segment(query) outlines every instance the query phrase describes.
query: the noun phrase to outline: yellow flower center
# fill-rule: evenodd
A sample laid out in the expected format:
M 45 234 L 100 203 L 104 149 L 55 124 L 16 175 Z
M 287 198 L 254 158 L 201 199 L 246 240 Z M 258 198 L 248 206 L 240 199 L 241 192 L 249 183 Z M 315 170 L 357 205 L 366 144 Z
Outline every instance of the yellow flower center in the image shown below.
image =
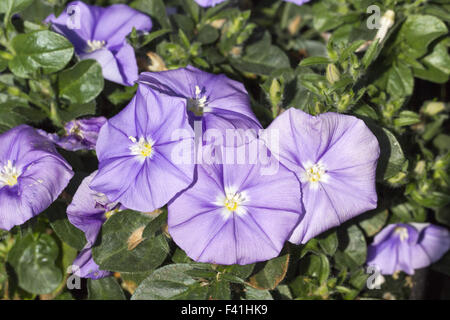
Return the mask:
M 225 208 L 232 212 L 237 211 L 240 206 L 246 199 L 242 193 L 237 192 L 235 193 L 226 193 L 226 198 L 225 196 L 224 204 Z
M 11 186 L 15 186 L 18 182 L 18 178 L 20 175 L 20 173 L 17 168 L 13 165 L 11 160 L 8 160 L 6 165 L 4 165 L 2 169 L 0 171 L 0 187 L 2 187 L 6 185 Z
M 317 182 L 321 181 L 326 173 L 326 171 L 324 167 L 321 163 L 317 163 L 315 164 L 310 166 L 306 168 L 306 175 L 309 182 Z
M 134 137 L 129 137 L 129 138 L 133 143 L 129 148 L 132 154 L 143 158 L 144 159 L 148 157 L 152 158 L 153 154 L 153 146 L 154 142 L 150 139 L 146 139 L 142 137 L 138 140 Z

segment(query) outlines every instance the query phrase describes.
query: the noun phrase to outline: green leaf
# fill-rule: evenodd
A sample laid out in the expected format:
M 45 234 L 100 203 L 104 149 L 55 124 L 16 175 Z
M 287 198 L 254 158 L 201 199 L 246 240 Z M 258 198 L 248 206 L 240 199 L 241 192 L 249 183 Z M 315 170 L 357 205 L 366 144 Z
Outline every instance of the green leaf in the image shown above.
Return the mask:
M 364 231 L 368 237 L 371 237 L 378 233 L 385 224 L 388 218 L 388 210 L 374 210 L 367 212 L 362 215 L 358 217 L 359 225 Z
M 133 8 L 141 11 L 147 14 L 158 21 L 164 29 L 171 29 L 171 24 L 166 12 L 166 8 L 164 2 L 161 0 L 135 0 L 129 5 Z
M 139 43 L 139 48 L 143 47 L 151 42 L 156 39 L 172 31 L 170 30 L 172 29 L 162 29 L 143 35 L 142 38 L 143 38 L 141 43 Z
M 93 249 L 93 255 L 94 259 L 101 269 L 122 272 L 141 272 L 154 269 L 160 265 L 165 259 L 169 251 L 167 242 L 163 234 L 145 234 L 145 228 L 152 220 L 151 216 L 129 210 L 125 210 L 117 213 L 107 220 L 103 226 L 98 242 Z
M 421 59 L 420 62 L 422 64 L 423 68 L 413 68 L 415 76 L 422 79 L 438 83 L 445 83 L 448 81 L 450 73 L 450 56 L 448 52 L 448 47 L 450 43 L 447 37 L 447 39 L 438 43 L 433 49 L 432 53 Z
M 96 98 L 103 89 L 104 83 L 102 72 L 102 68 L 97 61 L 88 59 L 89 60 L 82 60 L 69 69 L 65 70 L 59 74 L 59 80 L 58 84 L 59 88 L 59 96 L 70 101 L 72 104 L 84 104 Z
M 216 270 L 227 274 L 231 274 L 236 276 L 244 280 L 249 277 L 254 269 L 255 265 L 256 264 L 250 264 L 248 265 L 239 265 L 223 266 L 219 266 Z
M 380 147 L 380 157 L 378 161 L 377 172 L 377 181 L 381 181 L 386 180 L 394 176 L 402 170 L 405 163 L 406 159 L 400 144 L 397 139 L 388 129 L 379 127 L 370 122 L 366 122 L 366 123 L 376 137 L 379 143 Z
M 261 270 L 251 277 L 248 284 L 257 289 L 267 289 L 271 290 L 275 289 L 278 284 L 283 280 L 286 275 L 289 263 L 290 256 L 288 253 L 278 257 L 270 260 L 266 262 Z
M 403 62 L 397 62 L 392 65 L 383 75 L 380 80 L 382 84 L 381 84 L 380 88 L 385 88 L 390 95 L 395 98 L 399 98 L 411 95 L 413 91 L 414 85 L 414 79 L 413 74 L 411 69 L 408 65 Z
M 318 238 L 318 242 L 320 246 L 324 253 L 330 256 L 334 255 L 337 249 L 338 245 L 338 239 L 337 234 L 336 232 L 332 230 L 322 234 L 321 235 L 316 238 Z
M 183 8 L 190 17 L 196 22 L 200 21 L 199 20 L 200 9 L 198 4 L 193 0 L 183 0 L 179 2 Z
M 243 72 L 252 73 L 262 75 L 269 75 L 277 69 L 288 68 L 290 67 L 289 59 L 283 51 L 278 47 L 271 44 L 271 37 L 267 32 L 261 41 L 259 41 L 246 47 L 245 55 L 240 59 L 234 58 L 230 59 L 232 66 Z
M 215 28 L 209 25 L 205 25 L 204 27 L 200 29 L 196 38 L 196 40 L 202 43 L 203 44 L 210 44 L 215 42 L 219 37 L 219 31 Z
M 53 292 L 59 285 L 63 278 L 61 270 L 58 269 L 55 262 L 58 256 L 59 252 L 58 246 L 54 239 L 48 234 L 41 234 L 37 237 L 30 233 L 23 238 L 18 239 L 8 255 L 8 262 L 13 266 L 18 278 L 18 283 L 21 288 L 33 294 L 47 294 Z
M 115 278 L 111 277 L 106 277 L 98 280 L 88 279 L 87 285 L 88 287 L 88 300 L 125 300 L 125 296 L 123 291 L 121 287 L 118 283 Z
M 389 219 L 389 223 L 396 223 L 400 222 L 404 223 L 413 222 L 424 222 L 426 218 L 426 212 L 424 208 L 420 206 L 414 205 L 408 202 L 404 202 L 396 205 L 390 208 L 392 214 Z
M 50 224 L 52 228 L 61 240 L 69 245 L 73 248 L 80 250 L 85 246 L 86 242 L 85 236 L 83 232 L 70 223 L 67 217 L 66 208 L 61 202 L 55 201 L 45 212 L 49 220 Z
M 304 59 L 300 62 L 300 66 L 304 66 L 304 67 L 308 66 L 319 65 L 323 64 L 326 65 L 332 63 L 332 60 L 328 59 L 330 58 L 316 56 L 314 57 L 309 57 Z
M 436 17 L 429 15 L 410 15 L 403 24 L 400 29 L 396 43 L 401 54 L 414 58 L 418 58 L 424 55 L 427 51 L 429 44 L 437 38 L 447 33 L 447 28 L 444 22 Z
M 246 300 L 273 300 L 273 298 L 269 290 L 265 290 L 265 289 L 262 290 L 254 288 L 248 285 L 245 285 L 245 296 Z
M 42 67 L 44 73 L 53 73 L 63 68 L 71 60 L 74 50 L 72 44 L 64 37 L 58 34 L 48 30 L 42 30 L 18 35 L 12 39 L 11 44 L 15 52 L 14 58 L 9 61 L 9 68 L 16 76 L 26 78 Z
M 335 261 L 338 266 L 351 269 L 349 270 L 355 269 L 360 266 L 364 264 L 366 260 L 367 246 L 364 235 L 356 225 L 352 225 L 346 229 L 338 229 L 339 243 L 339 248 L 335 255 Z
M 65 108 L 62 108 L 58 109 L 59 115 L 61 119 L 63 122 L 67 122 L 82 116 L 91 115 L 95 115 L 96 111 L 96 104 L 95 100 L 91 100 L 90 102 L 83 104 L 72 104 Z
M 166 300 L 186 299 L 201 300 L 206 298 L 208 293 L 208 287 L 203 286 L 192 277 L 185 272 L 195 269 L 193 264 L 171 264 L 156 270 L 146 279 L 139 285 L 131 299 L 134 300 Z
M 5 21 L 9 21 L 10 18 L 16 13 L 20 12 L 28 7 L 34 0 L 2 0 L 0 3 L 0 13 L 5 13 Z
M 415 112 L 407 110 L 405 110 L 401 112 L 400 113 L 396 119 L 394 119 L 394 125 L 397 127 L 408 126 L 419 123 L 420 121 L 420 115 Z
M 214 281 L 210 284 L 208 294 L 208 299 L 219 300 L 230 300 L 231 296 L 230 283 L 227 281 L 221 280 L 217 280 L 219 281 Z
M 317 254 L 311 254 L 300 260 L 299 270 L 300 274 L 304 275 L 308 277 L 318 279 L 319 283 L 320 284 L 324 283 L 328 278 L 330 274 L 330 265 L 327 257 L 323 254 L 315 255 Z

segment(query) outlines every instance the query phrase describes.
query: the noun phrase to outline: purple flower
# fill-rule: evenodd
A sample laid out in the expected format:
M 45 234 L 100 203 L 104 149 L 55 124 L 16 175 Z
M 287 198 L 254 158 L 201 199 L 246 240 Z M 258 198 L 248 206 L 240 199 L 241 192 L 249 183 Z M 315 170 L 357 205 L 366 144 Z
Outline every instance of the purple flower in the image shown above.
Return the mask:
M 377 196 L 375 188 L 375 174 L 379 150 L 378 141 L 364 123 L 355 117 L 333 113 L 327 113 L 316 116 L 309 115 L 299 110 L 291 108 L 282 114 L 261 134 L 261 138 L 265 140 L 270 150 L 279 157 L 281 163 L 297 174 L 302 184 L 303 202 L 305 209 L 305 217 L 296 228 L 289 241 L 296 243 L 305 243 L 310 239 L 330 228 L 334 227 L 355 216 L 377 207 Z M 276 141 L 270 141 L 273 134 L 283 138 Z
M 446 229 L 442 227 L 425 223 L 412 223 L 410 224 L 391 224 L 384 228 L 379 234 L 375 236 L 373 243 L 368 248 L 368 253 L 367 264 L 376 267 L 383 274 L 392 274 L 400 270 L 410 274 L 414 274 L 414 269 L 424 268 L 437 261 L 450 249 L 450 232 Z
M 92 255 L 92 249 L 86 246 L 80 253 L 73 262 L 72 265 L 78 267 L 78 269 L 71 268 L 74 274 L 81 278 L 85 278 L 98 279 L 110 276 L 113 274 L 108 271 L 100 270 L 98 265 L 94 262 Z
M 302 5 L 310 1 L 311 0 L 284 0 L 284 1 L 293 3 L 297 5 Z
M 238 128 L 259 130 L 261 126 L 251 109 L 249 98 L 244 86 L 240 83 L 228 78 L 224 74 L 219 75 L 211 74 L 200 70 L 189 65 L 188 67 L 179 69 L 159 72 L 145 72 L 141 73 L 138 81 L 161 93 L 171 96 L 186 99 L 188 112 L 191 124 L 196 120 L 202 119 L 203 123 L 203 130 L 216 129 L 224 133 L 226 129 L 233 129 Z
M 76 227 L 84 232 L 87 241 L 86 245 L 75 260 L 73 264 L 80 268 L 80 277 L 96 279 L 110 275 L 108 271 L 101 271 L 98 266 L 94 261 L 92 257 L 91 248 L 94 244 L 104 222 L 113 214 L 123 209 L 120 204 L 109 202 L 105 195 L 91 189 L 89 185 L 97 172 L 97 170 L 84 179 L 80 185 L 67 209 L 68 220 Z
M 209 7 L 214 6 L 227 0 L 195 0 L 197 4 L 203 7 Z
M 230 147 L 222 148 L 220 162 L 225 164 L 206 164 L 197 166 L 197 177 L 194 184 L 168 205 L 168 221 L 169 233 L 177 244 L 195 261 L 225 265 L 238 264 L 243 265 L 270 259 L 277 256 L 294 228 L 302 216 L 300 184 L 294 174 L 281 165 L 272 157 L 268 162 L 252 160 L 248 155 L 243 162 L 225 161 L 223 159 L 233 159 L 233 155 L 245 155 L 241 149 L 258 150 L 258 158 L 268 151 L 255 139 L 248 144 L 235 148 Z
M 209 7 L 214 6 L 227 0 L 195 0 L 197 4 L 203 7 Z M 310 1 L 311 0 L 283 0 L 285 1 L 294 3 L 298 5 L 301 5 Z
M 153 211 L 163 206 L 179 192 L 188 187 L 193 182 L 194 168 L 193 153 L 194 133 L 189 124 L 185 108 L 185 102 L 181 99 L 157 94 L 147 87 L 139 85 L 137 93 L 128 106 L 104 125 L 100 132 L 96 149 L 99 162 L 99 169 L 90 186 L 95 190 L 104 193 L 111 202 L 119 202 L 128 208 L 140 211 Z
M 97 142 L 99 132 L 102 126 L 106 123 L 107 119 L 103 117 L 95 117 L 93 118 L 74 120 L 67 122 L 64 127 L 65 131 L 65 135 L 61 137 L 56 134 L 50 134 L 42 130 L 38 130 L 38 132 L 48 138 L 60 147 L 68 151 L 89 150 L 94 150 Z
M 53 14 L 46 18 L 45 22 L 51 22 L 53 29 L 67 37 L 73 44 L 76 52 L 80 59 L 93 59 L 98 61 L 102 67 L 104 78 L 123 85 L 133 86 L 138 77 L 138 69 L 135 54 L 132 46 L 127 43 L 126 36 L 132 31 L 133 27 L 140 31 L 149 31 L 152 26 L 151 18 L 123 4 L 118 4 L 112 5 L 106 8 L 88 5 L 80 1 L 74 1 L 69 4 L 64 12 L 57 19 Z
M 57 152 L 53 144 L 47 139 L 43 137 L 32 127 L 25 125 L 20 125 L 0 135 L 0 228 L 8 230 L 17 225 L 21 225 L 47 208 L 59 195 L 66 187 L 73 175 L 70 165 Z

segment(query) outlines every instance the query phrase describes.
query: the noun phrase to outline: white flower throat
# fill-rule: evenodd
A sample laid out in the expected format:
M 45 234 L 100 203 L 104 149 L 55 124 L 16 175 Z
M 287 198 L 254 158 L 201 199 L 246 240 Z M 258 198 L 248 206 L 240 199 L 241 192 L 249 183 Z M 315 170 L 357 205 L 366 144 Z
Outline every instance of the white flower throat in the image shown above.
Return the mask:
M 189 98 L 187 102 L 187 106 L 188 110 L 192 111 L 196 116 L 202 116 L 204 112 L 207 112 L 211 110 L 207 106 L 207 97 L 204 95 L 202 95 L 202 91 L 199 86 L 195 86 L 195 98 Z
M 0 167 L 0 188 L 6 185 L 11 186 L 15 186 L 18 182 L 18 178 L 21 174 L 18 169 L 14 166 L 12 161 L 8 160 L 6 164 L 2 167 Z
M 244 192 L 239 192 L 234 188 L 225 188 L 225 195 L 219 195 L 214 203 L 215 204 L 220 207 L 223 207 L 222 216 L 226 219 L 230 217 L 233 212 L 239 215 L 243 215 L 246 213 L 245 204 L 249 199 L 248 195 Z
M 395 234 L 399 237 L 401 241 L 404 241 L 408 239 L 409 237 L 408 231 L 407 228 L 403 227 L 396 227 L 394 231 Z
M 88 48 L 87 46 L 86 52 L 90 53 L 101 49 L 106 45 L 106 42 L 103 40 L 88 40 L 87 43 Z
M 311 185 L 313 189 L 318 188 L 319 182 L 327 182 L 328 178 L 328 176 L 327 171 L 325 166 L 322 162 L 318 161 L 320 162 L 314 164 L 310 162 L 306 163 L 305 168 L 304 166 L 305 171 L 301 174 L 301 181 L 304 182 L 309 182 Z
M 138 141 L 135 137 L 130 136 L 129 139 L 133 142 L 131 146 L 129 148 L 131 152 L 132 155 L 138 156 L 141 160 L 145 160 L 147 158 L 152 158 L 154 153 L 154 147 L 153 149 L 154 141 L 150 138 L 148 138 L 140 137 Z

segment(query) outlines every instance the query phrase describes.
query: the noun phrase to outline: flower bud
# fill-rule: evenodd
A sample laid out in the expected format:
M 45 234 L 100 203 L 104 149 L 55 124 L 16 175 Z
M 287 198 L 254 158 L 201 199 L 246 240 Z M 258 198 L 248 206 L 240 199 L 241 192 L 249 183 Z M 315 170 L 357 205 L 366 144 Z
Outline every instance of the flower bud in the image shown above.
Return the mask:
M 326 77 L 329 83 L 332 84 L 340 80 L 340 73 L 337 67 L 333 64 L 328 64 L 326 72 Z

